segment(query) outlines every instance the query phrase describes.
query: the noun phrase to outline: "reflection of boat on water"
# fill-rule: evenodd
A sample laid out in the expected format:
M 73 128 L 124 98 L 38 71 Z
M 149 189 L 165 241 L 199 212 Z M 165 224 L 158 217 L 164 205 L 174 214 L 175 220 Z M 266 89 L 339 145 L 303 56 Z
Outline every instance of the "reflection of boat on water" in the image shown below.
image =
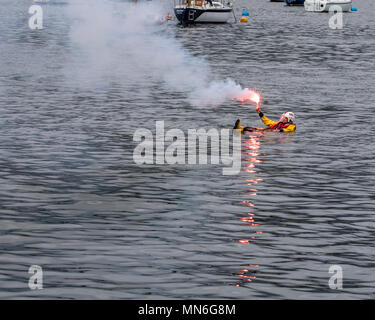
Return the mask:
M 228 21 L 233 10 L 233 3 L 229 0 L 175 0 L 174 11 L 177 18 L 180 22 L 184 24 L 193 23 L 225 23 Z
M 317 12 L 329 12 L 330 8 L 334 6 L 340 6 L 343 12 L 347 12 L 351 10 L 352 8 L 352 0 L 306 0 L 304 6 L 305 4 L 305 9 L 306 11 Z
M 306 0 L 285 0 L 285 3 L 289 6 L 303 6 L 305 1 Z

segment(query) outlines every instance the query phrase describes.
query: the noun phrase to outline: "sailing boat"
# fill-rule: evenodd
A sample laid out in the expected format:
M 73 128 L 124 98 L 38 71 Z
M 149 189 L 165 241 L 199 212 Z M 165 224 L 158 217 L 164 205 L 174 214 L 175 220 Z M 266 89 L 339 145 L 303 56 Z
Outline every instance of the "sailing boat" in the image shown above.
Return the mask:
M 327 12 L 331 9 L 329 8 L 336 6 L 340 6 L 343 12 L 349 12 L 352 8 L 352 0 L 306 0 L 304 4 L 305 8 L 306 11 L 319 12 Z
M 229 0 L 175 0 L 174 11 L 177 18 L 182 24 L 201 23 L 225 23 L 228 21 L 233 10 L 233 3 Z

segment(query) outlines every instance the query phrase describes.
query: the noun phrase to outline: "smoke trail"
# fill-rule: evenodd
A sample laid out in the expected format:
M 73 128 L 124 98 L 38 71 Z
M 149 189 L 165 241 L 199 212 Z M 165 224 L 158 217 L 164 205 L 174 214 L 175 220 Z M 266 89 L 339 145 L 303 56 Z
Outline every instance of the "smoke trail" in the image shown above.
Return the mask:
M 165 29 L 159 18 L 169 10 L 160 3 L 147 3 L 139 4 L 114 2 L 95 0 L 83 0 L 72 3 L 67 12 L 74 22 L 72 27 L 71 38 L 77 52 L 67 73 L 68 77 L 82 86 L 104 85 L 110 80 L 133 83 L 137 83 L 141 86 L 150 81 L 157 81 L 163 83 L 169 90 L 185 93 L 190 103 L 197 106 L 216 106 L 228 100 L 235 98 L 243 92 L 242 88 L 231 79 L 219 82 L 211 81 L 208 75 L 211 74 L 209 66 L 203 59 L 193 56 Z

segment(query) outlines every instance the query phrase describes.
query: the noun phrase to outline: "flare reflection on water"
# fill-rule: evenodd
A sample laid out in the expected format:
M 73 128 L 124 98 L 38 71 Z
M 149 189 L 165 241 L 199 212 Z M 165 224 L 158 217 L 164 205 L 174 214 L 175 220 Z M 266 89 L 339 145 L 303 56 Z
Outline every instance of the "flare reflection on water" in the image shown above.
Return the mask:
M 261 235 L 262 231 L 258 230 L 259 224 L 256 223 L 254 210 L 256 209 L 255 207 L 254 200 L 257 195 L 258 189 L 253 186 L 264 180 L 257 177 L 261 172 L 257 170 L 257 166 L 263 162 L 258 158 L 260 155 L 260 138 L 265 134 L 262 132 L 256 132 L 248 135 L 244 135 L 242 142 L 243 144 L 241 152 L 242 155 L 241 160 L 244 165 L 243 166 L 242 171 L 246 173 L 245 177 L 245 182 L 247 186 L 247 190 L 246 194 L 249 198 L 249 200 L 243 200 L 241 203 L 242 206 L 252 208 L 252 212 L 244 212 L 245 216 L 241 217 L 240 220 L 244 226 L 249 228 L 249 239 L 241 239 L 237 241 L 242 244 L 250 244 L 255 241 L 257 236 Z M 236 287 L 243 285 L 256 279 L 255 274 L 259 265 L 255 264 L 250 264 L 245 268 L 234 274 L 235 277 L 239 277 L 240 281 L 236 283 Z M 253 228 L 257 228 L 254 232 Z

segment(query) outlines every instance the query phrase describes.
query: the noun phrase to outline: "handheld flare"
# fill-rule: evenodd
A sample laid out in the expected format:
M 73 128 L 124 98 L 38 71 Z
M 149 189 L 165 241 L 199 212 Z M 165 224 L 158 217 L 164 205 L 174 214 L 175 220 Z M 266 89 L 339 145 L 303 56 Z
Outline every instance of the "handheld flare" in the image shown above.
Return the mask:
M 261 101 L 261 97 L 259 93 L 254 90 L 251 90 L 246 88 L 243 92 L 238 98 L 237 96 L 237 100 L 244 103 L 248 102 L 252 102 L 256 104 L 257 106 L 259 105 Z

